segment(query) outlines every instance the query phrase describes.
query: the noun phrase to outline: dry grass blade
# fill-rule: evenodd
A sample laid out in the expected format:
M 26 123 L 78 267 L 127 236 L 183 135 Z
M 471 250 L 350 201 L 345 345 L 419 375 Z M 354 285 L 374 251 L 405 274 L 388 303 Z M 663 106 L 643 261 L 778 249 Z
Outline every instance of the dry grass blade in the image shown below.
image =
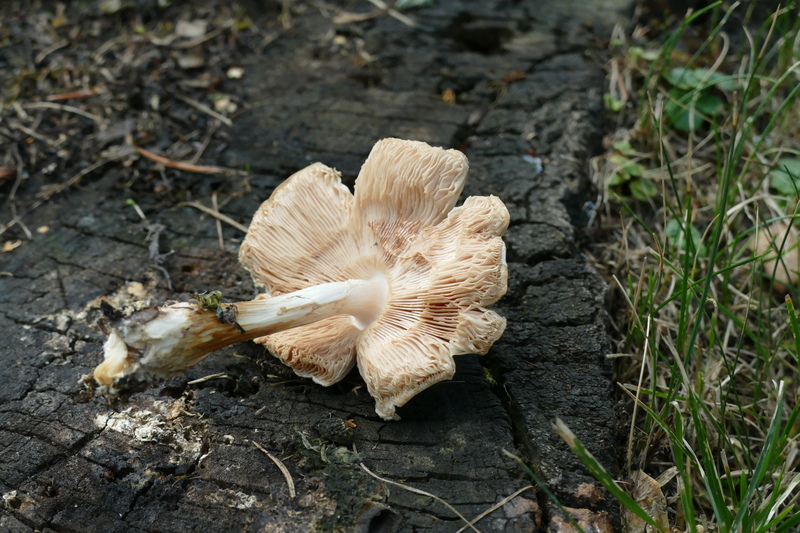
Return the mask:
M 463 520 L 467 527 L 477 533 L 481 532 L 465 517 L 451 505 L 440 497 L 422 490 L 397 482 L 381 477 L 371 471 L 362 463 L 360 463 L 360 467 L 370 476 L 380 481 L 416 494 L 431 498 L 445 506 L 447 508 L 462 520 Z
M 218 120 L 227 126 L 232 127 L 233 123 L 231 119 L 213 110 L 201 103 L 179 94 L 174 94 L 175 97 L 198 110 Z
M 516 491 L 477 516 L 465 526 L 456 531 L 456 533 L 461 533 L 467 529 L 467 527 L 473 526 L 478 522 L 484 518 L 502 507 L 523 493 L 528 490 L 534 489 L 534 485 L 529 485 Z
M 217 373 L 209 375 L 193 380 L 187 382 L 187 385 L 193 385 L 198 384 L 209 381 L 215 379 L 233 379 L 225 373 Z
M 210 215 L 221 221 L 222 221 L 239 230 L 244 233 L 247 233 L 248 229 L 246 227 L 227 216 L 215 210 L 197 202 L 181 202 L 176 205 L 179 206 L 187 206 L 192 207 Z
M 648 314 L 647 319 L 647 328 L 645 334 L 645 339 L 641 362 L 640 372 L 638 381 L 638 385 L 636 389 L 636 401 L 634 404 L 631 416 L 631 425 L 629 435 L 628 446 L 626 456 L 626 469 L 631 472 L 633 445 L 634 447 L 634 437 L 636 426 L 637 411 L 639 404 L 639 397 L 643 382 L 650 337 L 651 318 Z
M 790 500 L 771 497 L 773 480 L 800 467 L 795 429 L 779 441 L 770 424 L 780 396 L 771 383 L 797 382 L 796 349 L 788 339 L 784 293 L 797 294 L 799 261 L 796 223 L 800 207 L 800 131 L 794 118 L 800 108 L 800 88 L 797 84 L 800 20 L 784 8 L 769 14 L 760 3 L 716 2 L 687 15 L 675 28 L 663 28 L 664 40 L 652 41 L 654 33 L 626 36 L 622 30 L 614 35 L 616 56 L 609 65 L 608 107 L 618 114 L 622 129 L 609 138 L 608 153 L 598 163 L 597 189 L 609 192 L 597 212 L 605 215 L 616 236 L 597 250 L 616 286 L 618 299 L 613 319 L 618 328 L 617 353 L 637 353 L 639 357 L 617 357 L 617 380 L 629 399 L 632 426 L 628 438 L 625 477 L 640 469 L 652 480 L 675 468 L 677 480 L 664 487 L 669 516 L 676 517 L 680 528 L 692 530 L 709 523 L 723 531 L 789 531 L 800 523 Z M 751 476 L 755 462 L 761 461 L 760 477 Z M 771 516 L 765 510 L 780 500 Z M 794 420 L 782 413 L 784 425 Z
M 294 499 L 296 495 L 295 485 L 291 474 L 286 466 L 277 458 L 255 441 L 251 441 L 255 447 L 264 453 L 272 460 L 282 473 L 286 480 L 289 492 L 290 498 Z
M 45 102 L 32 102 L 21 104 L 21 107 L 28 109 L 51 109 L 73 113 L 98 123 L 103 123 L 104 119 L 97 115 L 88 112 L 76 107 L 64 104 L 59 104 L 43 101 Z
M 402 14 L 396 10 L 390 7 L 387 3 L 382 0 L 367 0 L 371 3 L 380 9 L 386 11 L 389 15 L 402 23 L 411 27 L 416 27 L 417 23 L 412 19 Z

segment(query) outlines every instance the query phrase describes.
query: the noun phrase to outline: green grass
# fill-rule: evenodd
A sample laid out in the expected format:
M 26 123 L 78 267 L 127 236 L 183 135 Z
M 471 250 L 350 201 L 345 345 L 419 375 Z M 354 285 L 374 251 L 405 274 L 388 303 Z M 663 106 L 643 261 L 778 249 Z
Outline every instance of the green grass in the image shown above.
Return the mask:
M 660 43 L 638 36 L 635 43 L 621 33 L 615 41 L 611 85 L 605 102 L 627 127 L 619 129 L 610 152 L 596 162 L 598 187 L 606 193 L 598 223 L 619 231 L 597 251 L 625 305 L 612 311 L 618 337 L 617 378 L 622 395 L 628 399 L 631 430 L 621 478 L 642 480 L 631 486 L 611 477 L 563 425 L 556 430 L 626 511 L 622 514 L 630 531 L 643 531 L 645 522 L 657 530 L 744 532 L 790 531 L 800 529 L 800 430 L 798 392 L 800 356 L 800 329 L 792 298 L 797 299 L 798 239 L 796 233 L 800 179 L 794 166 L 800 151 L 800 19 L 796 3 L 759 22 L 737 5 L 745 22 L 734 22 L 733 11 L 718 2 L 685 17 Z M 666 512 L 655 512 L 652 499 L 640 497 L 656 478 L 662 481 L 655 497 Z M 698 28 L 708 27 L 712 28 L 698 40 Z

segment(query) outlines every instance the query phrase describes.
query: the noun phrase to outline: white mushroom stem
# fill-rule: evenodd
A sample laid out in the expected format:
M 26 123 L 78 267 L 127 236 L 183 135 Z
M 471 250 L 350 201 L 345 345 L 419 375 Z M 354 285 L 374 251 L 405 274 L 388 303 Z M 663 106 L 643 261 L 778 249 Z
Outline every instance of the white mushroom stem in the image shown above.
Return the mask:
M 109 388 L 111 393 L 121 379 L 130 377 L 140 382 L 152 377 L 163 378 L 194 367 L 212 352 L 230 344 L 246 341 L 334 316 L 351 316 L 354 325 L 361 331 L 382 314 L 388 298 L 389 285 L 385 275 L 377 274 L 369 279 L 327 283 L 285 294 L 232 304 L 222 304 L 225 319 L 221 319 L 216 311 L 203 308 L 196 304 L 180 303 L 158 308 L 150 308 L 139 311 L 116 322 L 104 346 L 104 361 L 94 371 L 94 377 L 100 385 Z

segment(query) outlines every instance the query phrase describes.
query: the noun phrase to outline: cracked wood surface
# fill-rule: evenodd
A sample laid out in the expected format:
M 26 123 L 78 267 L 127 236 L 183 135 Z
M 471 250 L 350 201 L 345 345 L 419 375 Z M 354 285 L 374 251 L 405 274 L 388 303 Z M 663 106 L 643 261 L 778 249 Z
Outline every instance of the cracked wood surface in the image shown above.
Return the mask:
M 249 103 L 224 133 L 228 146 L 200 163 L 250 169 L 247 194 L 232 195 L 222 211 L 243 224 L 283 178 L 314 160 L 339 168 L 350 185 L 374 141 L 385 136 L 407 137 L 464 150 L 471 162 L 466 194 L 496 194 L 508 204 L 512 222 L 507 234 L 510 289 L 496 309 L 508 318 L 508 330 L 487 356 L 458 356 L 456 377 L 425 391 L 399 410 L 400 422 L 381 421 L 357 373 L 328 389 L 297 378 L 253 343 L 227 347 L 193 370 L 111 408 L 98 398 L 87 398 L 78 382 L 100 359 L 103 336 L 89 325 L 96 316 L 89 303 L 100 297 L 171 299 L 180 294 L 220 288 L 230 300 L 249 298 L 255 289 L 235 257 L 242 234 L 224 227 L 225 249 L 219 250 L 215 221 L 193 209 L 137 190 L 136 202 L 164 229 L 154 249 L 141 219 L 125 203 L 128 168 L 117 165 L 92 175 L 92 179 L 39 207 L 27 222 L 51 228 L 2 258 L 0 285 L 0 381 L 0 491 L 4 496 L 0 531 L 306 531 L 310 529 L 377 531 L 457 531 L 466 524 L 439 501 L 374 479 L 358 466 L 362 463 L 378 476 L 439 496 L 470 520 L 532 482 L 503 449 L 523 457 L 567 507 L 591 509 L 600 525 L 616 513 L 613 504 L 594 488 L 594 480 L 550 428 L 559 416 L 612 472 L 617 455 L 605 319 L 605 284 L 581 255 L 576 243 L 589 198 L 588 159 L 600 151 L 603 73 L 587 55 L 627 1 L 581 3 L 548 1 L 437 2 L 409 14 L 423 25 L 415 29 L 384 15 L 365 22 L 334 25 L 329 4 L 295 2 L 291 30 L 281 32 L 258 52 L 244 51 L 230 62 L 246 66 L 245 92 Z M 546 529 L 558 510 L 540 493 L 530 488 L 475 524 L 481 531 L 537 531 Z M 241 178 L 179 174 L 192 198 L 210 204 L 210 193 L 224 181 Z M 371 61 L 360 66 L 328 44 L 332 32 L 357 36 Z M 297 490 L 292 499 L 284 474 L 254 443 L 269 451 L 285 465 Z M 174 286 L 171 293 L 149 250 L 172 252 L 162 263 Z M 448 89 L 458 97 L 451 105 L 440 97 Z

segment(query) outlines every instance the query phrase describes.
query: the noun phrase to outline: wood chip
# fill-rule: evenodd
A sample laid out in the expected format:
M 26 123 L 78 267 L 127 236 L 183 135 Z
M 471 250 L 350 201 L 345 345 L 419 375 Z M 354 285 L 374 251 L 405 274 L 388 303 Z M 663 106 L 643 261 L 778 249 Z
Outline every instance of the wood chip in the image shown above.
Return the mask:
M 10 240 L 5 242 L 2 248 L 2 253 L 7 253 L 12 251 L 22 245 L 22 241 L 21 240 L 11 241 Z

